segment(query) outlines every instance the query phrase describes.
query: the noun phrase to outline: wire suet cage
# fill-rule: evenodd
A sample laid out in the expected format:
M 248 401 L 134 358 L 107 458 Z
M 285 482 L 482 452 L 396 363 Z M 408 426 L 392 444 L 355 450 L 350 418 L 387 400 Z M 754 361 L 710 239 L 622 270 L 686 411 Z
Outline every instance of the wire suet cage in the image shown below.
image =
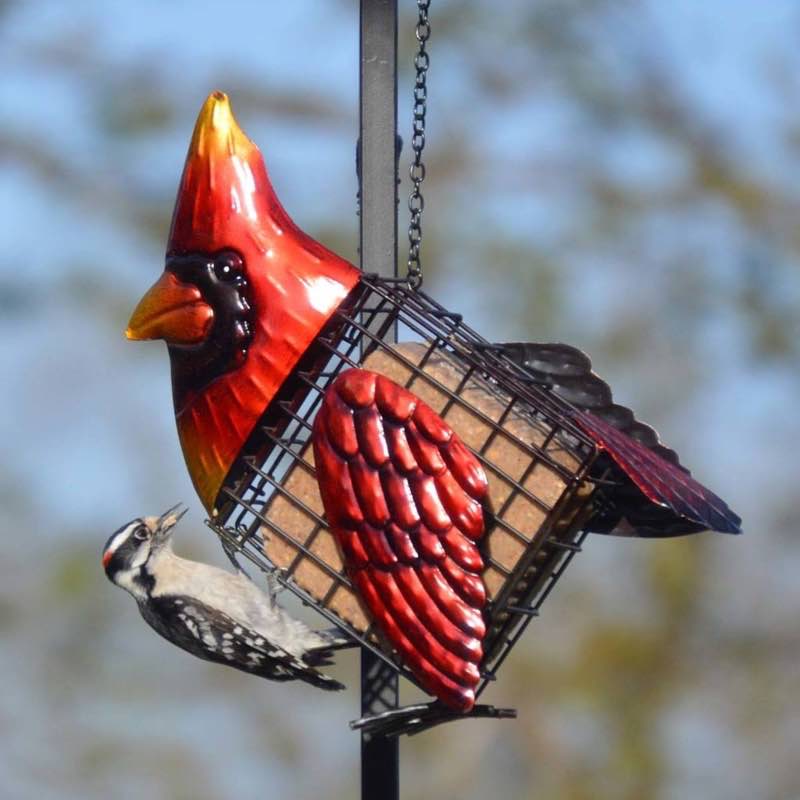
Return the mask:
M 341 373 L 353 366 L 376 370 L 413 391 L 450 424 L 458 429 L 463 442 L 476 454 L 486 471 L 494 504 L 482 547 L 489 604 L 480 694 L 491 680 L 583 543 L 582 525 L 591 509 L 597 483 L 587 475 L 599 452 L 593 442 L 571 421 L 560 398 L 530 382 L 524 370 L 440 304 L 402 280 L 365 274 L 263 415 L 224 484 L 218 500 L 218 513 L 209 524 L 227 547 L 235 549 L 299 597 L 413 683 L 417 681 L 378 632 L 349 581 L 335 540 L 326 523 L 316 482 L 311 435 L 313 420 L 326 390 Z M 394 344 L 396 329 L 411 343 Z

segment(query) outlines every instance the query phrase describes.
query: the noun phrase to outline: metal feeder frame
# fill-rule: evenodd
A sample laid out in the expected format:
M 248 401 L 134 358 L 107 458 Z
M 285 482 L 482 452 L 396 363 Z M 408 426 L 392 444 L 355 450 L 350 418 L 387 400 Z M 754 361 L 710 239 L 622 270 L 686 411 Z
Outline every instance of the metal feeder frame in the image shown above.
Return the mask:
M 582 544 L 586 534 L 581 525 L 592 509 L 597 481 L 587 475 L 599 452 L 593 443 L 570 419 L 568 404 L 532 383 L 529 375 L 451 312 L 421 291 L 409 287 L 406 280 L 365 274 L 264 414 L 220 492 L 218 514 L 209 524 L 227 547 L 235 549 L 340 628 L 389 667 L 386 677 L 399 673 L 416 685 L 416 680 L 381 641 L 371 626 L 362 633 L 326 606 L 338 587 L 351 585 L 346 575 L 322 559 L 311 547 L 318 534 L 326 528 L 325 518 L 285 488 L 284 481 L 292 466 L 313 474 L 313 469 L 302 456 L 308 449 L 313 420 L 327 387 L 346 369 L 360 366 L 378 351 L 400 361 L 410 374 L 404 385 L 413 391 L 417 381 L 432 385 L 448 398 L 442 416 L 455 404 L 465 404 L 459 395 L 467 385 L 478 386 L 504 404 L 498 420 L 468 406 L 490 432 L 481 448 L 474 451 L 489 472 L 500 471 L 485 455 L 497 437 L 512 438 L 504 425 L 510 417 L 524 418 L 548 431 L 542 443 L 524 445 L 530 463 L 518 478 L 501 473 L 500 478 L 512 489 L 487 526 L 502 526 L 506 533 L 519 538 L 527 549 L 512 571 L 485 552 L 485 564 L 505 576 L 504 587 L 487 608 L 487 633 L 479 696 L 488 685 Z M 503 511 L 519 496 L 535 504 L 548 514 L 534 541 L 503 520 Z M 300 542 L 293 531 L 281 528 L 269 515 L 269 503 L 278 494 L 313 521 L 313 531 Z M 524 481 L 540 463 L 563 479 L 564 489 L 555 506 L 532 493 Z M 297 568 L 307 558 L 331 579 L 330 588 L 320 602 L 292 580 Z M 291 543 L 298 553 L 288 568 L 278 570 L 265 554 L 261 528 Z M 460 366 L 461 383 L 454 391 L 423 370 L 430 359 L 444 356 Z M 392 348 L 397 326 L 413 340 L 421 340 L 425 350 L 418 364 Z M 553 458 L 553 448 L 569 453 L 576 468 L 569 469 Z M 572 504 L 568 525 L 555 530 L 560 512 Z M 378 696 L 387 688 L 386 681 L 377 681 L 371 690 Z M 426 727 L 419 723 L 393 733 L 415 732 Z

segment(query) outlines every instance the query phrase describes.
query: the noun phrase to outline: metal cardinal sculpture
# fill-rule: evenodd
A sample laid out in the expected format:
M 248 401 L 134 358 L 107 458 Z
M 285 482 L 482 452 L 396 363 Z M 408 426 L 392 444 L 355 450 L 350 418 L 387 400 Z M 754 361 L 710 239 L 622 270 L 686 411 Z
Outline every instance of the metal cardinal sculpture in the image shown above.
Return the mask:
M 208 98 L 197 120 L 176 202 L 164 272 L 134 310 L 126 335 L 132 339 L 165 339 L 170 357 L 176 421 L 187 467 L 204 506 L 213 517 L 221 504 L 222 490 L 266 414 L 273 421 L 303 401 L 302 385 L 321 363 L 313 348 L 322 335 L 335 338 L 335 319 L 368 285 L 368 277 L 302 232 L 287 215 L 275 195 L 258 149 L 238 127 L 226 96 L 216 91 Z M 488 625 L 511 605 L 488 609 L 484 539 L 499 520 L 499 502 L 490 476 L 489 445 L 470 448 L 465 425 L 436 412 L 413 390 L 355 360 L 325 385 L 310 434 L 319 492 L 350 583 L 387 646 L 422 687 L 455 712 L 470 712 L 482 674 Z M 566 345 L 524 343 L 486 346 L 539 398 L 543 409 L 556 409 L 569 438 L 585 440 L 594 456 L 585 478 L 603 486 L 602 501 L 594 502 L 581 519 L 583 530 L 639 536 L 674 536 L 707 529 L 738 533 L 740 520 L 723 501 L 693 479 L 671 451 L 627 409 L 613 403 L 608 386 L 593 373 L 587 356 Z M 531 394 L 523 412 L 535 421 L 540 413 Z M 473 373 L 491 389 L 499 380 L 479 370 Z M 430 346 L 433 352 L 450 340 L 443 335 Z
M 187 467 L 205 509 L 213 511 L 220 486 L 256 422 L 341 301 L 359 281 L 359 270 L 301 232 L 283 209 L 271 185 L 260 152 L 238 126 L 225 95 L 217 91 L 208 97 L 198 116 L 177 197 L 167 249 L 166 270 L 135 308 L 126 333 L 129 339 L 165 339 L 169 349 L 176 420 Z

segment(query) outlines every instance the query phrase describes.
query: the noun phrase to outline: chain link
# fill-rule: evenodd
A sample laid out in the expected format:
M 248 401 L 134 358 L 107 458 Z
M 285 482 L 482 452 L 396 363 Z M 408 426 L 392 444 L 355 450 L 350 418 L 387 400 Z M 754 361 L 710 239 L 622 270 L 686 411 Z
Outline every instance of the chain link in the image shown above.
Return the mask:
M 407 281 L 410 288 L 417 289 L 421 287 L 423 280 L 422 264 L 420 254 L 422 239 L 422 215 L 424 208 L 424 198 L 421 191 L 421 185 L 426 175 L 426 169 L 422 159 L 425 142 L 425 131 L 427 104 L 427 73 L 429 65 L 429 55 L 426 48 L 430 33 L 428 14 L 430 0 L 417 0 L 418 12 L 418 19 L 416 27 L 416 36 L 418 47 L 414 60 L 416 74 L 413 95 L 413 118 L 411 143 L 413 154 L 413 158 L 409 171 L 412 187 L 408 202 L 410 217 L 408 232 L 409 246 L 407 266 Z

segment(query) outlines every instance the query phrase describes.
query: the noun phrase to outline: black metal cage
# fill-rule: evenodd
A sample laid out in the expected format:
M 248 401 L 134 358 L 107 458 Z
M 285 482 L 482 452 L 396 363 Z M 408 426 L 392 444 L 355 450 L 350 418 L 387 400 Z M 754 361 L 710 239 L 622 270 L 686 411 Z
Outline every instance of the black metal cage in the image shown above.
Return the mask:
M 587 473 L 597 455 L 596 447 L 570 420 L 564 403 L 551 393 L 529 383 L 524 372 L 455 315 L 405 281 L 365 274 L 264 414 L 220 492 L 217 516 L 209 523 L 218 536 L 339 627 L 412 682 L 416 681 L 373 627 L 353 591 L 326 523 L 316 488 L 310 435 L 312 423 L 326 389 L 339 374 L 351 367 L 373 368 L 411 389 L 454 426 L 485 467 L 495 504 L 483 545 L 486 568 L 484 576 L 490 598 L 480 694 L 496 672 L 584 541 L 582 525 L 590 511 L 595 487 Z M 412 344 L 394 345 L 396 331 Z

